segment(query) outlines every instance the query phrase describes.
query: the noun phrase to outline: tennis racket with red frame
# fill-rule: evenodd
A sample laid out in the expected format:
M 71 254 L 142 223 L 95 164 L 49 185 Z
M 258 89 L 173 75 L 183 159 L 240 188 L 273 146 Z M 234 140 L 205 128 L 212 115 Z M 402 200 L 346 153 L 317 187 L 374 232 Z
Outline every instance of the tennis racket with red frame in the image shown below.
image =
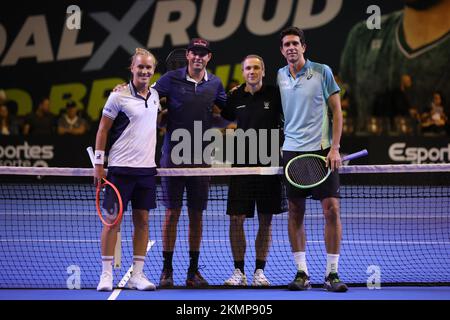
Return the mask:
M 105 178 L 102 178 L 103 182 L 101 184 L 97 184 L 96 191 L 96 205 L 97 213 L 101 221 L 105 226 L 109 227 L 113 227 L 121 221 L 123 213 L 123 205 L 121 196 L 119 191 L 116 186 Z M 95 167 L 94 160 L 94 153 L 92 147 L 88 147 L 87 151 L 90 157 L 93 167 Z

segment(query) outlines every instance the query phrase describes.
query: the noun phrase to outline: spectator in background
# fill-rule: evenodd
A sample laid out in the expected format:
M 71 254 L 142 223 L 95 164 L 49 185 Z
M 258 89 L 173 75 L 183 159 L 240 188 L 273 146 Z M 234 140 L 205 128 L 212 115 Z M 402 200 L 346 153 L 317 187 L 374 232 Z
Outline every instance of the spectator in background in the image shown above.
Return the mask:
M 39 103 L 35 111 L 36 112 L 32 112 L 26 116 L 23 131 L 24 136 L 31 135 L 50 135 L 54 133 L 55 129 L 55 123 L 56 119 L 54 115 L 50 111 L 50 102 L 48 97 L 44 97 L 39 100 Z
M 387 127 L 382 129 L 385 131 L 389 131 L 392 133 L 397 133 L 401 131 L 399 125 L 401 123 L 405 126 L 410 127 L 411 132 L 414 132 L 416 128 L 416 120 L 418 116 L 418 108 L 411 103 L 413 97 L 412 88 L 413 82 L 411 76 L 407 74 L 403 74 L 400 78 L 400 82 L 397 87 L 382 94 L 377 97 L 373 113 L 373 116 L 384 120 L 381 122 Z
M 0 89 L 0 105 L 4 105 L 6 103 L 7 99 L 7 97 L 5 91 L 2 89 Z
M 73 101 L 68 101 L 66 105 L 66 112 L 62 114 L 58 120 L 57 129 L 59 135 L 69 134 L 74 135 L 82 135 L 86 133 L 87 129 L 87 121 L 78 114 L 78 109 L 76 103 Z
M 0 105 L 0 135 L 18 135 L 19 133 L 19 126 L 15 118 L 10 116 L 8 108 L 6 105 Z
M 434 92 L 433 95 L 432 101 L 427 111 L 421 115 L 421 126 L 423 134 L 429 134 L 444 135 L 448 124 L 448 118 L 446 114 L 442 96 L 440 92 Z
M 413 113 L 416 108 L 412 106 L 410 96 L 409 94 L 412 86 L 412 80 L 410 75 L 403 74 L 400 80 L 400 84 L 395 88 L 381 95 L 377 98 L 373 114 L 373 116 L 394 118 L 396 116 L 407 116 Z

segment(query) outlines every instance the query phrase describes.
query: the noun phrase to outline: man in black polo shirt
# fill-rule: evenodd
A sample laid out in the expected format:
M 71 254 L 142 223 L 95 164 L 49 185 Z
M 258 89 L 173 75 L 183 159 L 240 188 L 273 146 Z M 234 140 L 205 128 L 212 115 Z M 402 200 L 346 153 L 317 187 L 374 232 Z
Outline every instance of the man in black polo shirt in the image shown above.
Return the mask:
M 237 286 L 247 285 L 247 280 L 244 268 L 244 260 L 246 248 L 246 240 L 243 226 L 246 217 L 252 218 L 257 205 L 259 225 L 258 232 L 255 242 L 256 256 L 256 262 L 252 286 L 267 286 L 271 284 L 264 274 L 264 270 L 271 241 L 271 223 L 273 214 L 282 213 L 282 185 L 278 176 L 232 176 L 228 194 L 227 213 L 230 217 L 230 239 L 235 269 L 231 277 L 225 281 L 224 285 Z M 259 130 L 264 129 L 268 130 L 267 139 L 267 150 L 271 150 L 270 141 L 271 129 L 279 129 L 281 121 L 281 104 L 279 90 L 275 87 L 263 85 L 262 80 L 264 76 L 264 63 L 262 58 L 256 55 L 248 55 L 242 62 L 243 76 L 246 83 L 230 93 L 228 97 L 226 106 L 221 113 L 225 119 L 237 122 L 237 129 L 247 130 L 254 129 L 257 134 L 258 140 L 262 138 Z M 256 148 L 261 142 L 252 145 L 246 140 L 245 151 L 245 160 L 238 164 L 235 159 L 233 166 L 266 166 L 271 164 L 263 164 L 259 156 L 260 151 Z M 257 162 L 250 161 L 255 155 L 249 152 L 257 152 Z M 276 160 L 280 149 L 277 150 Z

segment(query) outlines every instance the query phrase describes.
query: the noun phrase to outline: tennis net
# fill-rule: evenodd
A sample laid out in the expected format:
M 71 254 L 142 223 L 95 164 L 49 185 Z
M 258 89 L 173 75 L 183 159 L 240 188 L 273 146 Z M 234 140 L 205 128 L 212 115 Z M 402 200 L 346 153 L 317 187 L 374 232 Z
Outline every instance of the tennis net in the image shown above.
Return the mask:
M 426 285 L 450 285 L 450 164 L 436 165 L 349 166 L 341 168 L 341 218 L 343 230 L 339 268 L 341 279 L 351 285 L 364 285 L 377 279 L 383 285 L 417 284 Z M 74 168 L 40 168 L 0 167 L 0 288 L 73 288 L 96 288 L 101 270 L 100 247 L 99 237 L 102 226 L 95 209 L 95 188 L 92 181 L 92 169 Z M 203 215 L 203 237 L 199 264 L 203 275 L 211 285 L 222 285 L 234 269 L 229 237 L 230 218 L 226 214 L 228 183 L 231 175 L 277 175 L 281 178 L 281 168 L 201 168 L 195 169 L 159 169 L 159 176 L 182 176 L 205 175 L 211 177 L 208 206 Z M 292 281 L 296 271 L 287 234 L 288 213 L 284 212 L 272 218 L 272 242 L 264 273 L 274 286 L 283 286 Z M 322 284 L 325 272 L 326 256 L 323 234 L 324 220 L 320 203 L 307 198 L 305 221 L 307 237 L 307 260 L 312 283 L 318 285 Z M 162 267 L 162 227 L 166 211 L 160 200 L 165 197 L 158 183 L 158 208 L 150 212 L 150 229 L 145 271 L 151 281 L 158 283 Z M 184 286 L 189 263 L 188 218 L 184 205 L 178 225 L 177 240 L 173 261 L 175 285 Z M 114 270 L 115 284 L 121 286 L 125 283 L 132 263 L 132 226 L 131 211 L 129 207 L 124 216 L 122 227 L 122 268 Z M 255 251 L 254 242 L 258 229 L 258 217 L 245 221 L 246 248 L 246 272 L 250 279 L 255 267 Z

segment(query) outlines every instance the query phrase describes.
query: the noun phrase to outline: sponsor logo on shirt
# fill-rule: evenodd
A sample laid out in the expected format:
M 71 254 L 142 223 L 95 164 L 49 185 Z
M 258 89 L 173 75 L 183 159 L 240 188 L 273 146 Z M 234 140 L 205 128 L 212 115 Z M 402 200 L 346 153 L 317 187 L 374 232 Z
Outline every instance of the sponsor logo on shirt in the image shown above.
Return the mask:
M 241 105 L 237 107 L 235 108 L 237 109 L 244 108 L 247 106 L 245 105 Z
M 309 67 L 306 72 L 306 76 L 307 80 L 309 80 L 313 77 L 313 73 L 311 69 Z
M 268 102 L 264 101 L 264 109 L 270 109 L 270 102 L 266 101 Z

